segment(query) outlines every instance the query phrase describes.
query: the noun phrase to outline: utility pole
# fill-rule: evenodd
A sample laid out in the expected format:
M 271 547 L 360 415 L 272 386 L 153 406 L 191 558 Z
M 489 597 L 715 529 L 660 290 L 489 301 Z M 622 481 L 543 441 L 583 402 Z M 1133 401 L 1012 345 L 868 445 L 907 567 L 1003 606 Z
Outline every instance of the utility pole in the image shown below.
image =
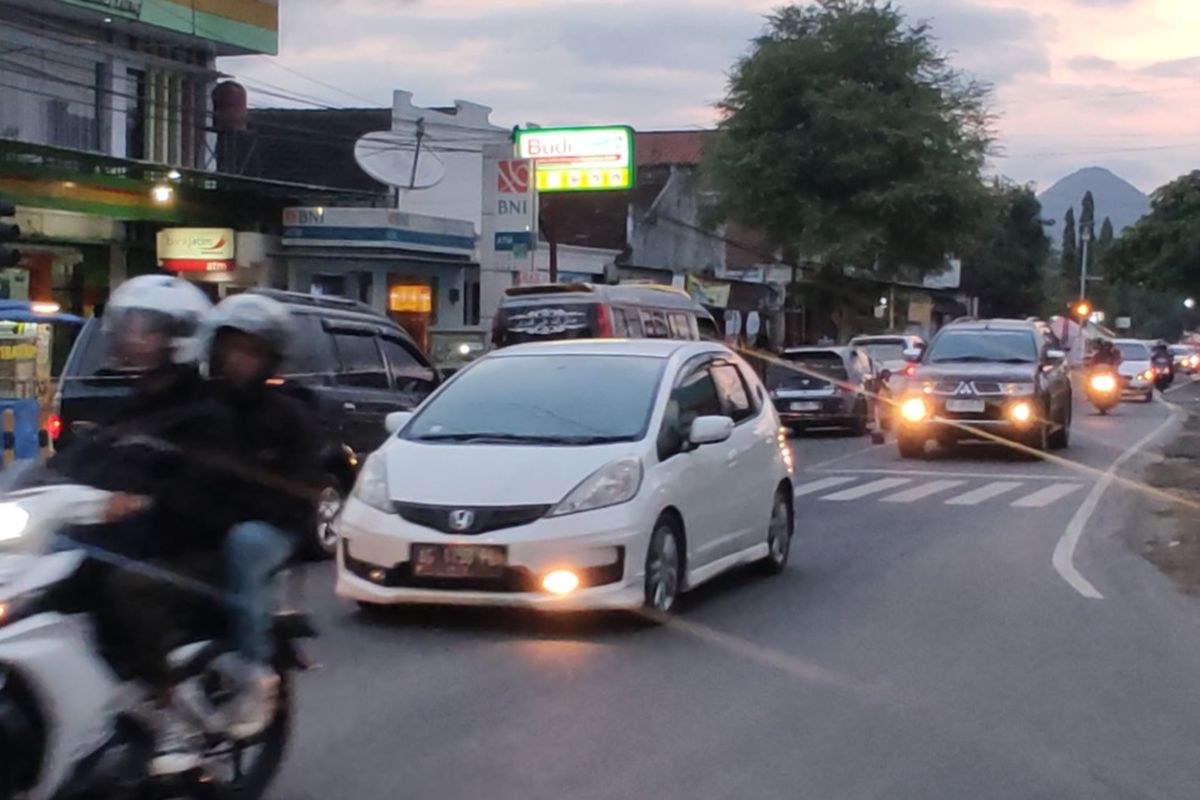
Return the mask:
M 1089 246 L 1091 238 L 1091 231 L 1080 224 L 1080 237 L 1082 245 L 1080 280 L 1080 300 L 1087 298 L 1088 264 Z

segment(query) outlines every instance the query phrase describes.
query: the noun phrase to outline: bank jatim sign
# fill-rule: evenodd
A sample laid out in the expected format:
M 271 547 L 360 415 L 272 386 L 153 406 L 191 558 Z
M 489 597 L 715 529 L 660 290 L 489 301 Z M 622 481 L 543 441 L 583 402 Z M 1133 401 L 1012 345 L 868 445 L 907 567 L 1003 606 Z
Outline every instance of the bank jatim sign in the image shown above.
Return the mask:
M 173 228 L 160 231 L 157 236 L 157 257 L 159 266 L 164 269 L 177 272 L 220 272 L 232 270 L 235 265 L 235 231 L 231 229 L 205 228 Z

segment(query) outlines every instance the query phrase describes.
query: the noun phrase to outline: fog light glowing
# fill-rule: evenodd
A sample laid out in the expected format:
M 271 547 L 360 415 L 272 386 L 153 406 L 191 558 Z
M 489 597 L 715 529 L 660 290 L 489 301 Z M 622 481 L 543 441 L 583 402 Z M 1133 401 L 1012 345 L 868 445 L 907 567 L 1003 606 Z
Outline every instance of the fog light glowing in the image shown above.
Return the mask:
M 369 571 L 368 577 L 372 582 L 381 583 L 386 579 L 387 575 L 385 570 L 376 568 Z
M 1116 388 L 1116 379 L 1110 374 L 1098 374 L 1093 376 L 1090 381 L 1091 388 L 1097 392 L 1106 393 L 1113 392 Z
M 1019 423 L 1024 423 L 1029 421 L 1033 415 L 1033 409 L 1028 403 L 1020 402 L 1010 406 L 1009 413 L 1012 419 Z
M 928 414 L 928 410 L 924 399 L 914 397 L 905 400 L 900 407 L 900 413 L 904 420 L 915 423 L 924 420 Z
M 579 577 L 571 570 L 560 569 L 550 572 L 543 578 L 542 585 L 545 590 L 556 595 L 568 595 L 579 587 Z

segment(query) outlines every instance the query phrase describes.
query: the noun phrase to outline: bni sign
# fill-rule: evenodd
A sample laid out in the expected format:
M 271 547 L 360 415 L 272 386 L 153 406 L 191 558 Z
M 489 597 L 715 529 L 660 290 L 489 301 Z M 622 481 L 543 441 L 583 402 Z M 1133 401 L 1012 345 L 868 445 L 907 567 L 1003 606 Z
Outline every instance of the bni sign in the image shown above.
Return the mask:
M 627 190 L 634 186 L 634 130 L 627 126 L 609 126 L 518 130 L 516 134 L 517 156 L 533 161 L 537 191 L 544 192 Z

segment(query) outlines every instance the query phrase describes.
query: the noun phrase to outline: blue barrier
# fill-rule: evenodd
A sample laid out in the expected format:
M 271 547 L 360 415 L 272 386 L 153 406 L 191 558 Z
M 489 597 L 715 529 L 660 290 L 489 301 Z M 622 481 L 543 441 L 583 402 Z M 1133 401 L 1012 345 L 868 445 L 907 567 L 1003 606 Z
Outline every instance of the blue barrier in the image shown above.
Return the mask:
M 13 460 L 31 460 L 40 458 L 40 408 L 37 399 L 0 399 L 0 417 L 4 421 L 3 443 L 7 462 L 7 453 L 11 451 Z

